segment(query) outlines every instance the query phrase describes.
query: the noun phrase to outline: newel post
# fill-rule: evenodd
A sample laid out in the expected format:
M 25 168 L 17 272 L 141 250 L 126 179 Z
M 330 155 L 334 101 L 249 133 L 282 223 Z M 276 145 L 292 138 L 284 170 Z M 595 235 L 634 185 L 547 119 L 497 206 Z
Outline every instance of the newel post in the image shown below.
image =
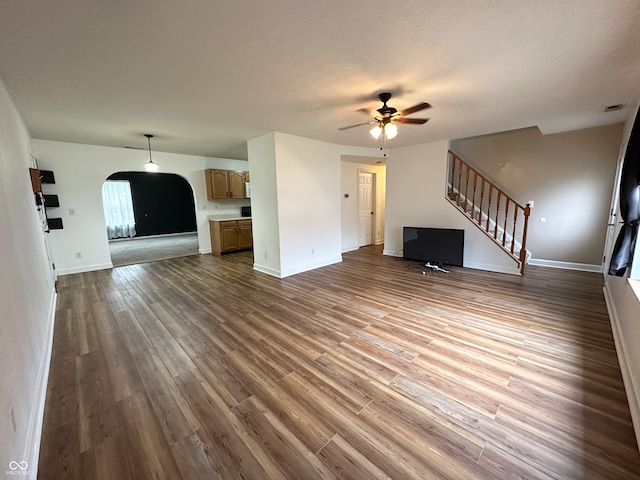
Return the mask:
M 528 202 L 523 209 L 524 215 L 524 224 L 522 238 L 521 247 L 519 257 L 521 263 L 520 272 L 522 276 L 524 273 L 526 257 L 526 243 L 528 227 L 528 222 L 531 211 L 531 206 Z

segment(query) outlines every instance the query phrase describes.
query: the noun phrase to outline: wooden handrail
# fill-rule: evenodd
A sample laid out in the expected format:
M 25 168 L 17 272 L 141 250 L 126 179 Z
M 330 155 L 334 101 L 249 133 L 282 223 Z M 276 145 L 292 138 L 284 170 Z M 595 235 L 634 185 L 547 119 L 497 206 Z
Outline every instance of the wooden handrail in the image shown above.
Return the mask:
M 449 151 L 449 158 L 447 199 L 463 213 L 479 228 L 515 260 L 519 263 L 521 275 L 523 274 L 526 262 L 526 239 L 531 208 L 530 204 L 522 205 L 516 201 L 502 189 L 451 151 Z M 480 189 L 476 188 L 480 181 Z M 520 246 L 516 252 L 516 245 Z M 512 221 L 510 226 L 510 216 Z

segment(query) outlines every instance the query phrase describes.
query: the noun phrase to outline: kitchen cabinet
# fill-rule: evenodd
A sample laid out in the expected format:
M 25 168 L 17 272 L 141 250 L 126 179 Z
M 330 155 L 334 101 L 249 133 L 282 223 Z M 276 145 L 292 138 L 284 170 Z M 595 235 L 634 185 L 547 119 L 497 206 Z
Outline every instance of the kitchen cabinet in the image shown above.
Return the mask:
M 223 253 L 252 248 L 252 221 L 249 218 L 240 220 L 209 220 L 212 250 L 212 254 L 218 256 Z
M 207 198 L 210 200 L 235 199 L 242 199 L 246 198 L 245 189 L 245 171 L 239 171 L 216 169 L 206 169 L 205 171 L 207 194 Z

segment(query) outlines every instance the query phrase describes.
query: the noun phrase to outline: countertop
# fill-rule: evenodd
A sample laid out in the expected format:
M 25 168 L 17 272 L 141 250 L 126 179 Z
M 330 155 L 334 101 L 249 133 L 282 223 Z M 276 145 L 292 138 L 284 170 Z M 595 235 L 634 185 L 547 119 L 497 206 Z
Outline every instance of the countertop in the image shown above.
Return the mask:
M 251 220 L 251 217 L 245 217 L 241 216 L 238 214 L 228 214 L 226 215 L 210 215 L 207 217 L 209 221 L 222 221 L 243 220 Z

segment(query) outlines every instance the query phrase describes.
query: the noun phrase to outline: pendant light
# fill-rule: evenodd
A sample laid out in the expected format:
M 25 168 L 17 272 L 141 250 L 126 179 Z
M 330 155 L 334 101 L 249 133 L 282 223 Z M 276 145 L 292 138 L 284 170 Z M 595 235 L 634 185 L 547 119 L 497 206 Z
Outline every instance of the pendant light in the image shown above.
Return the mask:
M 149 161 L 144 163 L 144 165 L 145 171 L 150 172 L 157 172 L 159 167 L 159 165 L 158 164 L 153 162 L 151 152 L 151 140 L 154 136 L 155 135 L 148 134 L 144 134 L 145 138 L 146 136 L 148 140 L 149 157 Z

